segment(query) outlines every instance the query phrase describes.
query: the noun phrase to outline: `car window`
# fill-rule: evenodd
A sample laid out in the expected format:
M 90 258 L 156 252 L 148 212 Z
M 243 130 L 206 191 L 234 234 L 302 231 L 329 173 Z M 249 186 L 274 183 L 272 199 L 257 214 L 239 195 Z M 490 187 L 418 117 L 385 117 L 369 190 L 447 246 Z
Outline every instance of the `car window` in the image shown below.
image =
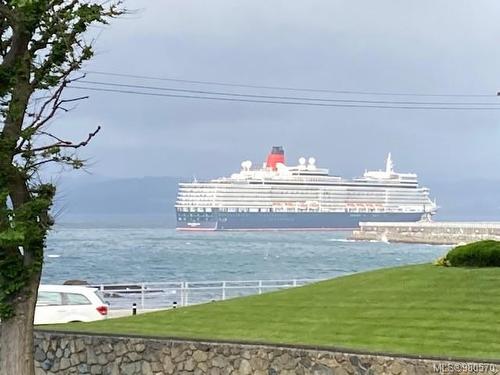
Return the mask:
M 55 292 L 49 292 L 39 291 L 37 301 L 37 305 L 41 306 L 60 305 L 62 304 L 62 297 L 61 293 Z
M 91 304 L 91 303 L 87 297 L 81 294 L 73 293 L 64 293 L 64 304 L 71 305 L 86 305 Z
M 100 292 L 101 291 L 96 290 L 95 293 L 95 294 L 100 301 L 104 304 L 106 304 L 106 303 L 103 298 Z

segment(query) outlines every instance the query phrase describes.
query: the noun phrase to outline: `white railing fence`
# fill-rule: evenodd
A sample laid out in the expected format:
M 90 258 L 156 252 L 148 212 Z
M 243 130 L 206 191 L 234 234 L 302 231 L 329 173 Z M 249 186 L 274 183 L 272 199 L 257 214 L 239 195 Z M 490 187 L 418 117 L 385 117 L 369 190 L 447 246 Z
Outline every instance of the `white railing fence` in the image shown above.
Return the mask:
M 205 281 L 183 282 L 153 282 L 109 284 L 95 284 L 91 287 L 98 288 L 102 297 L 109 305 L 111 309 L 118 309 L 131 308 L 134 303 L 141 309 L 149 309 L 178 307 L 245 296 L 305 285 L 314 282 L 320 281 L 323 279 L 294 279 L 290 280 L 260 280 L 238 281 Z

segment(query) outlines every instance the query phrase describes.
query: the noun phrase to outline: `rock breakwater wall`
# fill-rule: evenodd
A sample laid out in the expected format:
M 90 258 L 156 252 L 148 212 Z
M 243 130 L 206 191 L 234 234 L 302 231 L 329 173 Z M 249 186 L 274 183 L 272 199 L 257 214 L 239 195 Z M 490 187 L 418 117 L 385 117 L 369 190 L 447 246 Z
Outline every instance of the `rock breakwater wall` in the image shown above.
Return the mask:
M 487 239 L 500 240 L 500 223 L 496 222 L 487 223 L 483 222 L 415 222 L 411 223 L 405 222 L 391 222 L 387 223 L 365 222 L 360 224 L 360 228 L 353 231 L 350 238 L 357 240 L 373 240 L 395 242 L 417 243 L 440 244 L 455 244 L 468 243 Z

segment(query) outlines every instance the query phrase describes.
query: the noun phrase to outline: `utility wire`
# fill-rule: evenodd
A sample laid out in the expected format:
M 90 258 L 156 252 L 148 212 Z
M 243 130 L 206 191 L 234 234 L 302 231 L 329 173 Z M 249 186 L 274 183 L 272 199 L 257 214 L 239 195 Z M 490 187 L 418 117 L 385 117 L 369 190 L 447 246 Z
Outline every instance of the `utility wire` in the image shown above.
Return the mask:
M 455 107 L 419 106 L 408 106 L 386 105 L 345 104 L 292 101 L 266 100 L 260 100 L 239 98 L 219 97 L 212 96 L 190 95 L 155 93 L 131 90 L 115 89 L 111 89 L 105 88 L 73 85 L 67 87 L 69 88 L 92 91 L 119 93 L 138 95 L 161 97 L 181 98 L 207 100 L 237 102 L 272 104 L 286 105 L 309 106 L 332 107 L 355 108 L 399 109 L 406 110 L 490 110 L 500 110 L 500 107 Z
M 218 95 L 223 96 L 262 99 L 294 100 L 299 101 L 329 102 L 346 103 L 380 104 L 403 105 L 447 105 L 470 106 L 475 105 L 496 106 L 500 106 L 500 101 L 495 103 L 481 102 L 432 102 L 410 101 L 392 101 L 348 99 L 337 99 L 302 97 L 280 96 L 248 94 L 214 91 L 183 89 L 176 88 L 139 85 L 124 84 L 109 82 L 83 80 L 78 82 L 80 84 L 89 84 L 125 88 L 155 90 L 177 92 L 195 94 Z
M 420 93 L 398 92 L 365 91 L 361 90 L 344 90 L 322 89 L 306 88 L 279 86 L 245 84 L 224 82 L 197 80 L 177 79 L 165 77 L 160 77 L 110 72 L 89 70 L 85 70 L 84 73 L 105 76 L 124 77 L 128 78 L 175 82 L 181 83 L 210 85 L 247 88 L 292 91 L 315 92 L 343 94 L 358 95 L 400 96 L 429 97 L 497 97 L 496 93 L 490 94 L 486 94 L 444 93 Z

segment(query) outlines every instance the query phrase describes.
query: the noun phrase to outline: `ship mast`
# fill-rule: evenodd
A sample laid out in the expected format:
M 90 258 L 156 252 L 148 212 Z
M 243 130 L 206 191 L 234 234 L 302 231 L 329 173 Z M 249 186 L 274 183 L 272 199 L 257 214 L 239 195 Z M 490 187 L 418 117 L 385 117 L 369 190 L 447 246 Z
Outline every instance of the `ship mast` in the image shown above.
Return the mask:
M 390 175 L 391 174 L 394 172 L 394 165 L 391 157 L 391 153 L 389 152 L 386 162 L 386 173 Z

